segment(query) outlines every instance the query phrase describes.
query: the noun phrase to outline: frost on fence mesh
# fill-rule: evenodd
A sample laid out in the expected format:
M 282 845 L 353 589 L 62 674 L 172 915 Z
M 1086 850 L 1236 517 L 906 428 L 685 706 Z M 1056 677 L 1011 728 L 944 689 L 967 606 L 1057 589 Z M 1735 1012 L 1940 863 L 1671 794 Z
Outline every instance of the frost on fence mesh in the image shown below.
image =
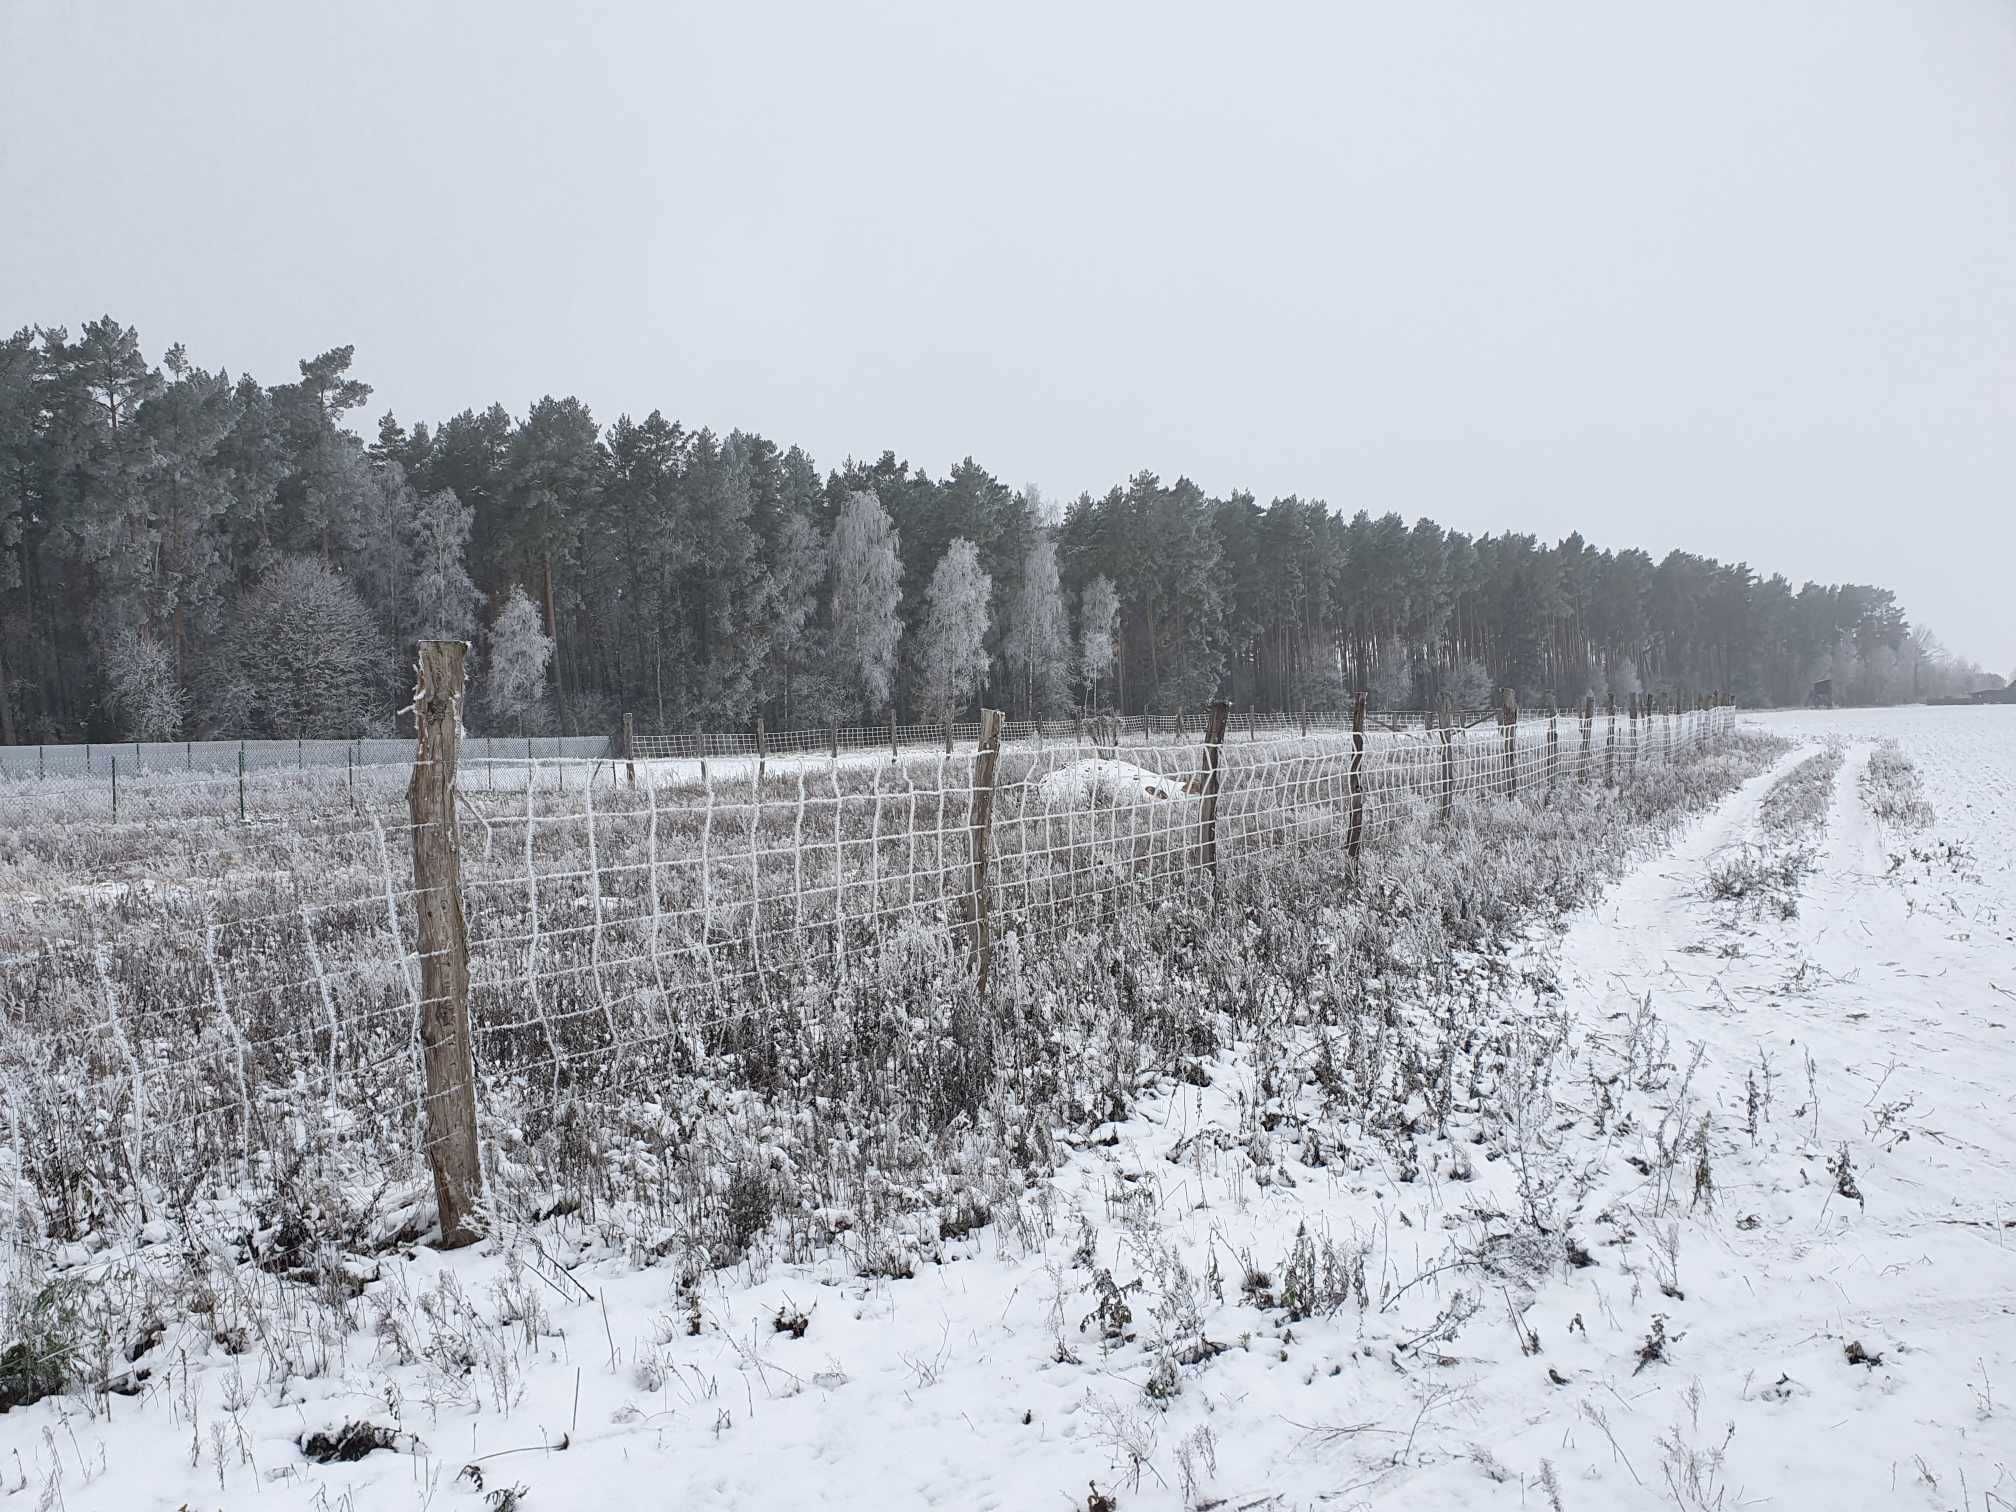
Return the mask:
M 113 825 L 82 801 L 8 805 L 0 836 L 10 898 L 0 917 L 0 1127 L 39 1131 L 20 1157 L 43 1194 L 132 1179 L 186 1199 L 248 1165 L 284 1180 L 293 1165 L 362 1155 L 396 1171 L 424 1140 L 412 831 L 403 797 L 410 766 L 371 768 L 357 784 L 327 770 L 263 777 L 258 815 L 235 822 L 236 775 L 133 784 Z M 652 1088 L 696 1065 L 730 1022 L 749 1044 L 775 1014 L 817 1019 L 837 983 L 916 938 L 961 942 L 974 907 L 972 748 L 887 758 L 813 753 L 711 767 L 705 782 L 679 758 L 585 771 L 464 762 L 459 820 L 479 1101 L 513 1135 L 534 1133 L 579 1095 Z M 1600 715 L 1465 729 L 1299 733 L 1292 725 L 1231 738 L 1221 747 L 1214 842 L 1219 877 L 1237 878 L 1299 854 L 1342 850 L 1355 804 L 1368 848 L 1407 825 L 1424 837 L 1443 803 L 1548 802 L 1565 787 L 1595 793 L 1706 739 L 1710 715 L 1614 722 Z M 987 889 L 993 937 L 1041 950 L 1062 934 L 1098 930 L 1122 912 L 1208 886 L 1202 742 L 1150 729 L 1103 747 L 1066 741 L 1011 744 L 997 768 Z

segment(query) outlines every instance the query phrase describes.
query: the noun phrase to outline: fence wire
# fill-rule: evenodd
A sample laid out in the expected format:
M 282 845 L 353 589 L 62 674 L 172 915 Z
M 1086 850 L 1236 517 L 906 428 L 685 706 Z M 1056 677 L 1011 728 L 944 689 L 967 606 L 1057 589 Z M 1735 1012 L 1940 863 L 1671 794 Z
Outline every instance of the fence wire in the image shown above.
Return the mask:
M 1026 949 L 1313 850 L 1378 844 L 1404 823 L 1469 803 L 1549 803 L 1558 793 L 1624 790 L 1646 766 L 1676 762 L 1729 728 L 1733 710 L 1638 718 L 1571 715 L 1465 728 L 1307 729 L 1297 718 L 1230 732 L 1218 751 L 1215 824 L 1207 821 L 1210 758 L 1200 730 L 1110 725 L 1007 739 L 994 778 L 985 890 L 976 886 L 976 730 L 926 749 L 828 745 L 823 752 L 716 749 L 706 762 L 673 752 L 602 763 L 594 781 L 548 781 L 570 763 L 497 762 L 463 749 L 457 813 L 479 1106 L 508 1110 L 519 1138 L 581 1096 L 657 1086 L 704 1061 L 719 1029 L 786 1013 L 815 1020 L 843 985 L 916 940 L 969 944 L 983 899 L 993 939 Z M 118 820 L 15 807 L 0 832 L 0 1101 L 0 1126 L 40 1131 L 17 1165 L 56 1204 L 94 1180 L 183 1197 L 221 1173 L 281 1181 L 289 1161 L 365 1154 L 392 1170 L 424 1149 L 423 996 L 406 761 L 271 789 L 263 821 L 224 822 L 237 776 L 166 780 Z M 326 1110 L 314 1141 L 298 1129 L 306 1104 Z

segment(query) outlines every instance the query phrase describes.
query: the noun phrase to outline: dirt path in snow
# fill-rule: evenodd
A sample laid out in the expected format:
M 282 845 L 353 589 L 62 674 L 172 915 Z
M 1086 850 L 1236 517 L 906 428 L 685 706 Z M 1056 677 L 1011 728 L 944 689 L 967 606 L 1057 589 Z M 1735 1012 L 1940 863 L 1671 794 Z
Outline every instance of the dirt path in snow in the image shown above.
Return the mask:
M 1573 1276 L 1565 1289 L 1593 1330 L 1641 1331 L 1656 1307 L 1674 1341 L 1662 1360 L 1623 1381 L 1600 1373 L 1593 1394 L 1618 1442 L 1601 1453 L 1635 1475 L 1588 1467 L 1626 1505 L 1653 1489 L 1672 1506 L 1667 1472 L 1677 1465 L 1683 1505 L 1743 1504 L 1767 1496 L 1775 1506 L 2016 1507 L 2016 1038 L 2007 901 L 1964 862 L 1912 860 L 1913 839 L 1880 832 L 1856 789 L 1870 748 L 1852 746 L 1838 776 L 1815 869 L 1804 881 L 1798 918 L 1710 901 L 1703 882 L 1716 852 L 1752 840 L 1758 800 L 1804 751 L 1746 789 L 1664 859 L 1640 869 L 1569 933 L 1563 958 L 1570 1003 L 1586 1022 L 1617 1034 L 1647 999 L 1671 1032 L 1673 1058 L 1682 1073 L 1700 1046 L 1691 1092 L 1710 1118 L 1712 1187 L 1679 1224 L 1674 1296 L 1659 1292 L 1643 1239 Z M 1649 1227 L 1643 1182 L 1614 1170 L 1583 1203 L 1584 1219 L 1608 1210 L 1619 1219 L 1598 1232 Z M 1850 1364 L 1851 1342 L 1882 1364 Z M 1723 1446 L 1721 1460 L 1685 1460 Z

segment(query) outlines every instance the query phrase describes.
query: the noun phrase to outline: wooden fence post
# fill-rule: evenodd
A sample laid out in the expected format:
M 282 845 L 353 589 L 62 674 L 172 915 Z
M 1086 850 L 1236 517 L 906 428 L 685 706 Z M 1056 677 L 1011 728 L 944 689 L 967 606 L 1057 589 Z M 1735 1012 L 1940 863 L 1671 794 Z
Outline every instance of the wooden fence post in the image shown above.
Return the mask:
M 1558 783 L 1559 750 L 1558 727 L 1558 708 L 1551 705 L 1546 730 L 1546 745 L 1547 785 L 1550 793 L 1555 789 Z
M 837 719 L 832 723 L 831 734 L 831 755 L 833 760 L 837 761 L 840 748 L 840 727 Z
M 116 822 L 118 815 L 118 758 L 115 754 L 111 759 L 111 819 Z
M 1445 697 L 1442 709 L 1440 813 L 1445 821 L 1452 818 L 1455 792 L 1454 729 L 1454 711 L 1452 703 Z
M 1355 692 L 1352 707 L 1352 753 L 1350 767 L 1350 811 L 1347 835 L 1347 854 L 1354 863 L 1361 855 L 1363 832 L 1363 791 L 1362 768 L 1365 745 L 1365 720 L 1367 692 L 1361 688 Z
M 1517 796 L 1517 766 L 1516 757 L 1517 735 L 1517 708 L 1514 690 L 1508 687 L 1503 689 L 1500 714 L 1504 792 L 1508 798 Z
M 1604 781 L 1606 785 L 1615 785 L 1616 747 L 1617 742 L 1615 696 L 1612 692 L 1606 698 L 1606 732 Z
M 1231 706 L 1227 700 L 1215 700 L 1209 705 L 1204 740 L 1204 777 L 1200 814 L 1203 865 L 1216 884 L 1218 878 L 1217 817 L 1220 778 L 1221 748 L 1226 731 Z
M 1581 718 L 1579 775 L 1581 780 L 1588 781 L 1592 765 L 1591 756 L 1594 716 L 1594 695 L 1585 695 Z
M 1004 711 L 983 708 L 974 766 L 971 805 L 971 890 L 967 908 L 977 968 L 977 993 L 983 998 L 987 995 L 991 962 L 989 861 L 991 853 L 991 831 Z
M 1640 694 L 1634 693 L 1629 695 L 1627 717 L 1628 743 L 1625 767 L 1627 781 L 1635 781 L 1639 743 L 1639 724 Z
M 628 785 L 634 788 L 636 781 L 635 756 L 634 715 L 629 711 L 623 713 L 622 730 L 623 753 L 626 765 Z
M 889 721 L 890 743 L 892 758 L 892 764 L 899 760 L 898 742 L 896 716 L 892 705 Z
M 757 775 L 759 780 L 766 775 L 767 761 L 767 749 L 765 725 L 762 715 L 757 715 L 754 722 L 754 734 L 758 760 Z
M 431 641 L 420 644 L 414 707 L 417 730 L 416 755 L 408 790 L 422 977 L 421 1034 L 425 1080 L 426 1145 L 437 1198 L 442 1248 L 458 1248 L 479 1238 L 474 1223 L 483 1188 L 477 1137 L 472 1038 L 468 1014 L 469 971 L 466 920 L 463 912 L 456 810 L 456 780 L 466 644 L 459 641 Z
M 246 761 L 245 748 L 242 740 L 237 756 L 238 798 L 238 816 L 241 823 L 246 822 L 246 804 L 245 781 Z
M 953 727 L 952 721 L 948 719 L 943 722 L 943 732 L 944 750 L 947 755 L 951 754 L 954 748 Z

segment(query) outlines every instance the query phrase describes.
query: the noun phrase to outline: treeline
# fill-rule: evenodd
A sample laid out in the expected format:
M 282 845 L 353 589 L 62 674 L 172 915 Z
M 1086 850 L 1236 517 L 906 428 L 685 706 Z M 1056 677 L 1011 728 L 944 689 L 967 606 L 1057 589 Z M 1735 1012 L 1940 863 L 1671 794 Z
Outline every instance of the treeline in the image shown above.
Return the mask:
M 749 433 L 690 430 L 656 412 L 602 426 L 576 398 L 542 398 L 518 418 L 499 405 L 408 428 L 386 414 L 368 444 L 345 426 L 371 396 L 342 347 L 301 363 L 298 382 L 271 386 L 194 366 L 179 344 L 151 366 L 134 330 L 106 317 L 81 329 L 24 329 L 0 345 L 0 740 L 388 733 L 405 698 L 415 641 L 444 635 L 474 642 L 472 726 L 604 732 L 629 708 L 648 729 L 738 728 L 760 713 L 779 726 L 878 718 L 939 719 L 984 700 L 1022 714 L 1089 705 L 1131 712 L 1193 709 L 1214 695 L 1274 709 L 1335 707 L 1362 685 L 1387 707 L 1482 701 L 1503 684 L 1531 703 L 1609 692 L 1730 690 L 1749 703 L 1801 702 L 1815 678 L 1834 676 L 1837 698 L 1876 701 L 1965 690 L 1975 670 L 1944 655 L 1883 588 L 1793 583 L 1692 554 L 1597 550 L 1578 534 L 1551 546 L 1517 533 L 1479 536 L 1296 498 L 1219 497 L 1146 473 L 1056 511 L 1031 488 L 1014 489 L 969 459 L 936 480 L 889 454 L 822 473 L 808 454 Z

